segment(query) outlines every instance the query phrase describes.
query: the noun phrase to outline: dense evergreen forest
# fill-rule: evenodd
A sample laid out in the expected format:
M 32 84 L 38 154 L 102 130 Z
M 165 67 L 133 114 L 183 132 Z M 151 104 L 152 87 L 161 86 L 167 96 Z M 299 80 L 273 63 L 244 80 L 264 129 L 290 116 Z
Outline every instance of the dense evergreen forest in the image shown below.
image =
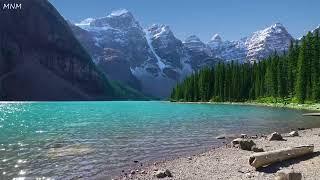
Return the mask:
M 236 62 L 216 64 L 213 68 L 205 68 L 193 74 L 175 87 L 172 92 L 171 97 L 171 101 L 185 101 L 192 102 L 199 101 L 228 102 L 261 101 L 274 100 L 278 102 L 313 103 L 320 101 L 320 46 L 319 29 L 312 33 L 310 32 L 299 41 L 292 42 L 287 52 L 276 52 L 268 58 L 256 63 L 250 63 L 240 64 Z

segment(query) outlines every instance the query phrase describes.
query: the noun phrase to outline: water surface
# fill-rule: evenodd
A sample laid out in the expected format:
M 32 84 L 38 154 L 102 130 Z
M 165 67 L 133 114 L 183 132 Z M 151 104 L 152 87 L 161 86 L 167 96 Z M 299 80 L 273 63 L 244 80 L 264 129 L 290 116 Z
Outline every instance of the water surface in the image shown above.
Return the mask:
M 259 132 L 268 133 L 275 131 L 285 131 L 292 128 L 303 127 L 320 127 L 320 118 L 314 117 L 303 117 L 301 111 L 277 108 L 231 105 L 195 104 L 181 104 L 165 102 L 140 102 L 130 101 L 128 102 L 64 102 L 0 103 L 0 179 L 24 177 L 30 178 L 43 177 L 58 179 L 70 179 L 74 178 L 93 179 L 103 176 L 109 176 L 124 170 L 135 164 L 133 161 L 138 161 L 143 163 L 192 152 L 214 146 L 220 145 L 223 141 L 214 139 L 217 135 L 242 133 L 255 134 Z

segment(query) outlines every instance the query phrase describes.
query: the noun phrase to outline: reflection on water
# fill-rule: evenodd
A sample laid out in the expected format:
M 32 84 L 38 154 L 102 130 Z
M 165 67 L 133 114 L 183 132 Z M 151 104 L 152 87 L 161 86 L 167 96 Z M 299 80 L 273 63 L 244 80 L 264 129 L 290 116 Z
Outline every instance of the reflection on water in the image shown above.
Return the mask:
M 135 164 L 134 161 L 145 162 L 187 153 L 222 143 L 214 138 L 221 134 L 234 134 L 241 133 L 254 134 L 260 132 L 282 131 L 287 129 L 301 127 L 319 127 L 320 119 L 316 117 L 303 117 L 301 111 L 261 107 L 230 105 L 186 104 L 179 104 L 164 102 L 68 102 L 62 103 L 57 102 L 53 103 L 0 103 L 0 179 L 17 178 L 41 178 L 64 179 L 81 178 L 85 179 L 112 175 Z

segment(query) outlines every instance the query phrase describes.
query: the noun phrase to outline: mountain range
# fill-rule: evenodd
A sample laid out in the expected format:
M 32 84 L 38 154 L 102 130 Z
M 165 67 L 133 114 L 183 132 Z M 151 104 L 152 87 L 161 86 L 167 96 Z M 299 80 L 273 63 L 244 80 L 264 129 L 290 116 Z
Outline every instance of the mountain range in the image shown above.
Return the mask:
M 275 51 L 282 52 L 288 50 L 290 43 L 294 38 L 290 35 L 282 24 L 277 23 L 265 29 L 255 32 L 251 36 L 242 38 L 236 41 L 225 41 L 217 34 L 212 37 L 208 42 L 201 41 L 196 35 L 192 35 L 183 40 L 179 40 L 174 34 L 168 25 L 156 24 L 144 29 L 129 10 L 121 9 L 101 18 L 89 18 L 75 24 L 69 23 L 75 35 L 91 56 L 98 67 L 111 79 L 119 81 L 132 87 L 150 96 L 157 97 L 167 97 L 175 85 L 189 75 L 205 66 L 212 66 L 218 62 L 236 61 L 241 63 L 258 61 L 266 57 Z

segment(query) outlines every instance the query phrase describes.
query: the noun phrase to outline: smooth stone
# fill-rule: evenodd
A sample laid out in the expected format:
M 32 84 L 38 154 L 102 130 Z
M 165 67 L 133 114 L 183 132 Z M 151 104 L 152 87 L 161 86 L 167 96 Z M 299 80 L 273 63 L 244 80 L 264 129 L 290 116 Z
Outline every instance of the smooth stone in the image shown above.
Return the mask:
M 217 136 L 216 139 L 225 139 L 227 137 L 223 136 Z
M 299 135 L 299 133 L 297 131 L 293 131 L 288 134 L 292 137 L 300 136 Z

